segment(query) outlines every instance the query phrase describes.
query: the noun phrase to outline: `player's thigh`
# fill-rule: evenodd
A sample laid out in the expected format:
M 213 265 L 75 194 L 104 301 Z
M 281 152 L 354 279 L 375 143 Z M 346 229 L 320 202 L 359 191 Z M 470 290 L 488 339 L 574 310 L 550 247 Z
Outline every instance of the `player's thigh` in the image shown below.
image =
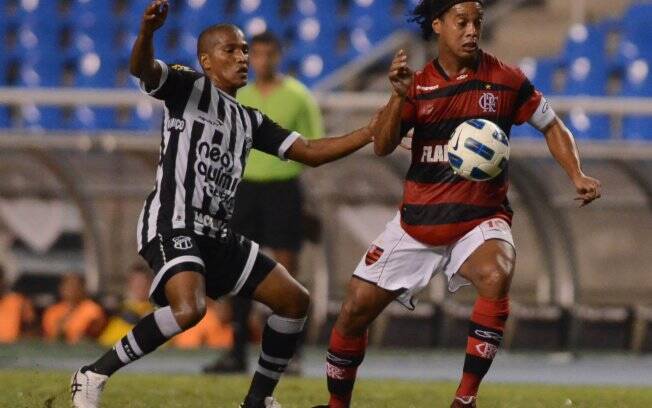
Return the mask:
M 160 233 L 141 250 L 140 254 L 146 261 L 155 274 L 150 289 L 150 298 L 157 306 L 166 306 L 171 304 L 168 293 L 174 294 L 177 299 L 181 296 L 188 296 L 200 293 L 202 302 L 205 295 L 204 282 L 205 262 L 199 247 L 196 235 L 186 230 L 180 229 Z M 184 282 L 180 287 L 176 284 L 168 285 L 169 280 Z M 183 278 L 172 279 L 178 275 L 183 275 Z
M 512 279 L 515 265 L 516 258 L 515 249 L 510 243 L 500 239 L 490 239 L 483 242 L 465 261 L 460 268 L 459 272 L 461 276 L 473 283 L 476 287 L 481 286 L 500 286 L 504 289 L 508 289 Z
M 358 336 L 363 334 L 367 328 L 375 319 L 401 292 L 400 290 L 391 291 L 382 288 L 373 283 L 360 279 L 354 275 L 349 282 L 345 299 L 335 324 L 336 329 L 345 336 Z
M 277 314 L 285 317 L 296 318 L 301 318 L 306 316 L 309 305 L 309 294 L 308 290 L 292 277 L 286 269 L 281 264 L 277 263 L 274 267 L 258 285 L 253 292 L 252 298 L 268 306 Z

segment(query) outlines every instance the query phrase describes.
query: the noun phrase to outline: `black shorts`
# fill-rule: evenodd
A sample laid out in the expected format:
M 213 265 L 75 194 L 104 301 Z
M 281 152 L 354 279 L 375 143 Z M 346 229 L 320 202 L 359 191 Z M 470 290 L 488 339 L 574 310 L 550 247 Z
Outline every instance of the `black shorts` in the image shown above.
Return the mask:
M 234 231 L 247 236 L 264 246 L 273 249 L 282 249 L 294 251 L 298 251 L 301 247 L 303 237 L 302 220 L 302 212 L 303 198 L 299 179 L 292 179 L 287 181 L 269 182 L 254 182 L 244 181 L 239 184 L 236 196 L 236 204 L 233 217 L 230 224 Z
M 209 238 L 184 229 L 180 229 L 165 233 L 160 233 L 139 252 L 156 274 L 150 289 L 150 299 L 158 306 L 168 305 L 164 290 L 165 284 L 174 274 L 185 271 L 195 271 L 204 275 L 206 287 L 206 295 L 213 299 L 229 294 L 247 297 L 251 297 L 256 288 L 275 266 L 276 262 L 260 252 L 258 244 L 240 235 L 230 231 L 223 238 Z

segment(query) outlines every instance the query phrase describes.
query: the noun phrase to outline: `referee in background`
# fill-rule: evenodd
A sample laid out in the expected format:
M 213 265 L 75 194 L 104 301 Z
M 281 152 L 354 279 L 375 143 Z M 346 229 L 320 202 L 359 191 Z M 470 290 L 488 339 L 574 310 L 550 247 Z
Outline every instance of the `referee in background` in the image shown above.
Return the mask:
M 274 258 L 296 277 L 298 267 L 298 255 L 302 242 L 302 213 L 303 199 L 299 177 L 303 169 L 302 164 L 291 161 L 282 161 L 276 157 L 253 149 L 249 156 L 243 180 L 237 191 L 237 204 L 231 224 L 235 231 L 250 238 L 271 250 Z M 255 75 L 255 81 L 238 91 L 237 99 L 241 104 L 258 109 L 283 127 L 314 138 L 322 137 L 324 132 L 321 114 L 318 105 L 306 87 L 294 78 L 284 75 L 279 71 L 282 55 L 282 46 L 278 38 L 269 31 L 252 37 L 250 44 L 250 63 Z M 253 300 L 234 296 L 231 301 L 234 337 L 232 349 L 214 363 L 203 368 L 205 373 L 238 373 L 247 371 L 247 348 L 250 335 L 249 320 Z M 285 373 L 299 374 L 301 368 L 297 354 Z

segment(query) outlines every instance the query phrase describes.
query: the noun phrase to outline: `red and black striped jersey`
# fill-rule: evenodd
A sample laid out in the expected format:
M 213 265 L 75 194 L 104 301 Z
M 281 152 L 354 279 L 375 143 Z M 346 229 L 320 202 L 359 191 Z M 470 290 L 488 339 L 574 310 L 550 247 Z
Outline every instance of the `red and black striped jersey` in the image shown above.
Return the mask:
M 506 65 L 493 56 L 481 51 L 475 69 L 454 78 L 449 78 L 436 59 L 426 65 L 423 70 L 416 72 L 404 106 L 402 117 L 402 132 L 414 129 L 412 143 L 412 162 L 406 177 L 401 213 L 401 225 L 407 233 L 419 241 L 432 245 L 446 245 L 454 242 L 485 220 L 496 217 L 511 223 L 512 213 L 507 197 L 508 183 L 508 172 L 506 168 L 496 179 L 482 182 L 469 181 L 454 174 L 449 164 L 446 150 L 448 141 L 456 127 L 468 119 L 481 118 L 493 121 L 508 135 L 512 126 L 529 120 L 542 102 L 542 96 L 519 69 Z

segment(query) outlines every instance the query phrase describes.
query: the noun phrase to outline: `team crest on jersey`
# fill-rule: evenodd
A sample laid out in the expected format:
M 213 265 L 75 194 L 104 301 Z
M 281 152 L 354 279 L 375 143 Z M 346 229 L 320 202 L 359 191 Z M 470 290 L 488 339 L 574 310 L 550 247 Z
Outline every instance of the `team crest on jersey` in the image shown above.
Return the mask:
M 186 236 L 177 236 L 172 238 L 174 248 L 180 250 L 187 250 L 191 248 L 193 246 L 191 237 Z
M 187 66 L 180 64 L 174 64 L 170 66 L 170 68 L 179 71 L 186 71 L 193 72 L 195 71 L 191 68 Z
M 371 245 L 371 246 L 367 252 L 365 258 L 365 264 L 368 266 L 372 265 L 379 260 L 379 259 L 382 255 L 384 251 L 385 250 L 375 245 Z
M 492 93 L 486 92 L 482 94 L 479 100 L 479 105 L 485 113 L 495 113 L 498 101 L 498 97 Z

